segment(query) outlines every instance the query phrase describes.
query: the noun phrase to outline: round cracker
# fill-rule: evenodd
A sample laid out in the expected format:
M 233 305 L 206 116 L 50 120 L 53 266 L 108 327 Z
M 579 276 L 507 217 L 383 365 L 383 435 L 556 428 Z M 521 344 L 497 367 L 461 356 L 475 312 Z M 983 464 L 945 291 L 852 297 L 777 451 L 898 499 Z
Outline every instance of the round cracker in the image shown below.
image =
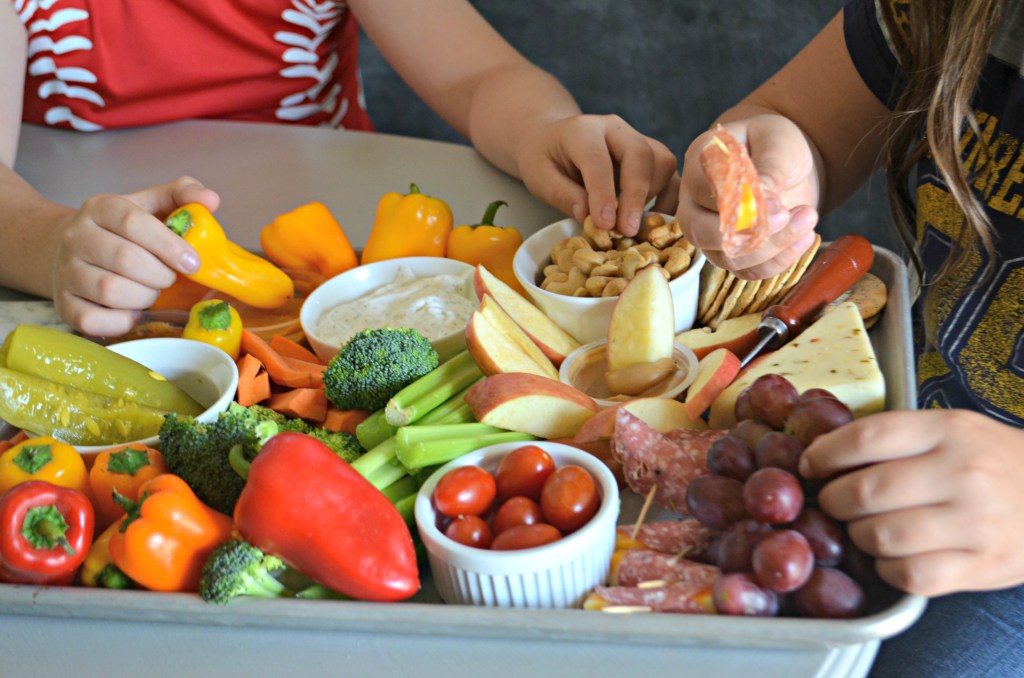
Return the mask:
M 726 270 L 725 280 L 719 288 L 714 298 L 706 312 L 699 320 L 706 325 L 715 318 L 730 290 L 738 279 L 730 272 Z
M 887 289 L 885 283 L 873 274 L 867 273 L 834 301 L 826 307 L 826 311 L 846 301 L 851 301 L 856 305 L 861 316 L 865 321 L 878 315 L 884 307 L 887 301 Z
M 720 289 L 726 277 L 726 273 L 725 269 L 720 268 L 709 261 L 706 261 L 700 272 L 700 279 L 698 296 L 697 317 L 700 318 L 706 314 Z
M 756 297 L 757 292 L 762 286 L 765 281 L 759 280 L 747 280 L 742 292 L 737 301 L 735 306 L 731 311 L 728 318 L 738 317 L 749 312 L 749 308 L 753 303 Z

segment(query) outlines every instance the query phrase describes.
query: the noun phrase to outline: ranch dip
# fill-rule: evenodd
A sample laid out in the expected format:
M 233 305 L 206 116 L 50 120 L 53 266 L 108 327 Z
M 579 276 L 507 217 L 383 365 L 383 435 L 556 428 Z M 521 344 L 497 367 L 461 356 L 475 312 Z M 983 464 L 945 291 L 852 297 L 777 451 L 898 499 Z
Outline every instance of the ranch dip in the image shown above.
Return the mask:
M 390 327 L 414 327 L 429 340 L 434 341 L 464 329 L 469 318 L 478 305 L 472 289 L 471 272 L 464 275 L 445 274 L 432 276 L 416 276 L 408 268 L 400 267 L 394 280 L 375 289 L 360 298 L 340 304 L 324 312 L 317 322 L 316 330 L 323 340 L 338 346 L 344 345 L 353 336 L 364 329 Z

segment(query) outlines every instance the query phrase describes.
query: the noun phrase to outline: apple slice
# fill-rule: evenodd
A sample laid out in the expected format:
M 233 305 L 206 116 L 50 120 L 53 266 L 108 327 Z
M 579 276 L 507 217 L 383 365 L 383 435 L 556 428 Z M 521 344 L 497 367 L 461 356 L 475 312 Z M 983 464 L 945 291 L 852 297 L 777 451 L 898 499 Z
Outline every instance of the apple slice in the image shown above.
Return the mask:
M 485 294 L 481 300 L 480 313 L 500 332 L 513 342 L 526 356 L 537 364 L 537 370 L 525 370 L 555 379 L 559 378 L 558 370 L 547 356 L 530 338 L 526 333 L 507 313 L 490 294 Z M 516 370 L 500 370 L 506 372 Z
M 466 330 L 466 347 L 484 375 L 512 372 L 525 372 L 557 379 L 557 372 L 545 356 L 546 367 L 532 358 L 510 337 L 500 329 L 484 314 L 478 310 L 471 314 Z
M 508 315 L 542 351 L 556 367 L 574 350 L 580 346 L 579 342 L 570 335 L 542 311 L 508 285 L 496 277 L 483 266 L 478 264 L 474 278 L 474 290 L 481 303 L 485 295 L 490 295 Z
M 618 409 L 625 409 L 661 433 L 666 433 L 672 430 L 681 429 L 705 430 L 707 426 L 703 419 L 690 417 L 684 404 L 672 398 L 646 397 L 629 401 L 602 409 L 582 426 L 574 438 L 579 443 L 584 444 L 604 439 L 610 439 L 614 430 L 615 414 Z
M 648 266 L 638 272 L 620 294 L 613 308 L 609 325 L 606 349 L 607 368 L 610 373 L 638 364 L 651 363 L 673 358 L 674 326 L 674 308 L 671 291 L 667 280 L 657 267 Z
M 553 379 L 533 374 L 520 373 L 501 373 L 486 377 L 472 387 L 465 395 L 465 400 L 477 421 L 505 429 L 529 434 L 548 439 L 554 438 L 573 437 L 584 423 L 598 411 L 598 406 L 594 400 L 578 389 Z
M 757 328 L 761 318 L 761 313 L 752 313 L 725 320 L 721 322 L 716 330 L 706 327 L 696 328 L 679 333 L 675 338 L 676 341 L 690 348 L 700 360 L 717 348 L 725 348 L 739 356 L 744 356 L 757 344 Z
M 715 398 L 731 384 L 740 372 L 740 359 L 733 353 L 725 348 L 717 348 L 700 360 L 694 380 L 688 388 L 684 404 L 689 418 L 698 419 L 708 409 Z

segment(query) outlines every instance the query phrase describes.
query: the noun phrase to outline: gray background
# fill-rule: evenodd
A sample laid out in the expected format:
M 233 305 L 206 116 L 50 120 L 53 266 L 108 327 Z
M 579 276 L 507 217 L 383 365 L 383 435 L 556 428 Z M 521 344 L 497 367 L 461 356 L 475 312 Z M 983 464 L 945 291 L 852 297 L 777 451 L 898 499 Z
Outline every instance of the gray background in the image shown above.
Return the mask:
M 663 142 L 681 158 L 690 140 L 707 128 L 717 113 L 735 102 L 781 67 L 841 8 L 842 2 L 827 0 L 471 0 L 478 10 L 524 55 L 559 78 L 577 98 L 586 113 L 617 113 L 639 130 Z M 368 107 L 379 132 L 466 142 L 436 116 L 403 84 L 364 36 L 360 54 Z M 846 231 L 862 232 L 874 242 L 899 252 L 881 181 L 876 177 L 843 207 L 823 220 L 822 231 L 826 240 Z

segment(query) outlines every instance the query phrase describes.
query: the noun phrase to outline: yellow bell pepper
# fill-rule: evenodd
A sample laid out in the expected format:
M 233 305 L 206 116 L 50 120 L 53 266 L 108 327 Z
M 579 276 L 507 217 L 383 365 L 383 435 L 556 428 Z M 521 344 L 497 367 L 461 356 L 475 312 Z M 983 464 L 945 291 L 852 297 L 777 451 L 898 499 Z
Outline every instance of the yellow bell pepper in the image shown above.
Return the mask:
M 72 446 L 48 436 L 29 438 L 5 451 L 0 457 L 0 495 L 16 485 L 27 481 L 36 480 L 46 481 L 58 486 L 78 490 L 88 497 L 92 497 L 86 465 L 78 451 Z
M 210 299 L 199 302 L 192 306 L 188 320 L 183 330 L 182 337 L 206 343 L 221 349 L 235 361 L 239 358 L 243 324 L 238 311 L 227 302 L 219 299 Z
M 358 265 L 357 255 L 342 228 L 325 205 L 314 201 L 279 216 L 261 230 L 260 238 L 263 251 L 270 260 L 283 268 L 316 272 L 327 279 Z
M 228 239 L 223 229 L 207 208 L 197 203 L 189 203 L 177 209 L 168 216 L 165 223 L 170 229 L 183 238 L 197 250 L 201 260 L 199 271 L 186 277 L 197 283 L 229 295 L 251 306 L 259 308 L 278 308 L 294 297 L 294 283 L 288 275 L 269 261 L 243 249 Z
M 422 194 L 416 184 L 411 184 L 409 193 L 404 195 L 396 192 L 388 192 L 379 201 L 372 230 L 362 254 L 361 263 L 365 264 L 393 258 L 419 256 L 445 256 L 449 235 L 453 226 L 453 217 L 450 207 L 443 200 Z
M 514 254 L 523 241 L 521 233 L 513 227 L 501 227 L 493 224 L 497 209 L 508 204 L 503 201 L 494 201 L 487 207 L 479 225 L 460 225 L 450 233 L 446 256 L 475 266 L 482 265 L 490 272 L 525 297 L 526 292 L 515 277 L 512 266 Z
M 171 592 L 197 592 L 203 565 L 214 549 L 231 537 L 233 524 L 231 518 L 203 504 L 180 476 L 163 474 L 149 480 L 139 488 L 139 500 L 136 504 L 125 499 L 127 515 L 116 524 L 120 527 L 112 535 L 109 546 L 113 561 L 126 575 L 146 589 Z
M 120 530 L 120 521 L 115 521 L 106 528 L 93 542 L 80 570 L 80 576 L 82 584 L 88 587 L 94 587 L 118 589 L 136 588 L 136 584 L 114 564 L 109 547 L 112 536 Z

